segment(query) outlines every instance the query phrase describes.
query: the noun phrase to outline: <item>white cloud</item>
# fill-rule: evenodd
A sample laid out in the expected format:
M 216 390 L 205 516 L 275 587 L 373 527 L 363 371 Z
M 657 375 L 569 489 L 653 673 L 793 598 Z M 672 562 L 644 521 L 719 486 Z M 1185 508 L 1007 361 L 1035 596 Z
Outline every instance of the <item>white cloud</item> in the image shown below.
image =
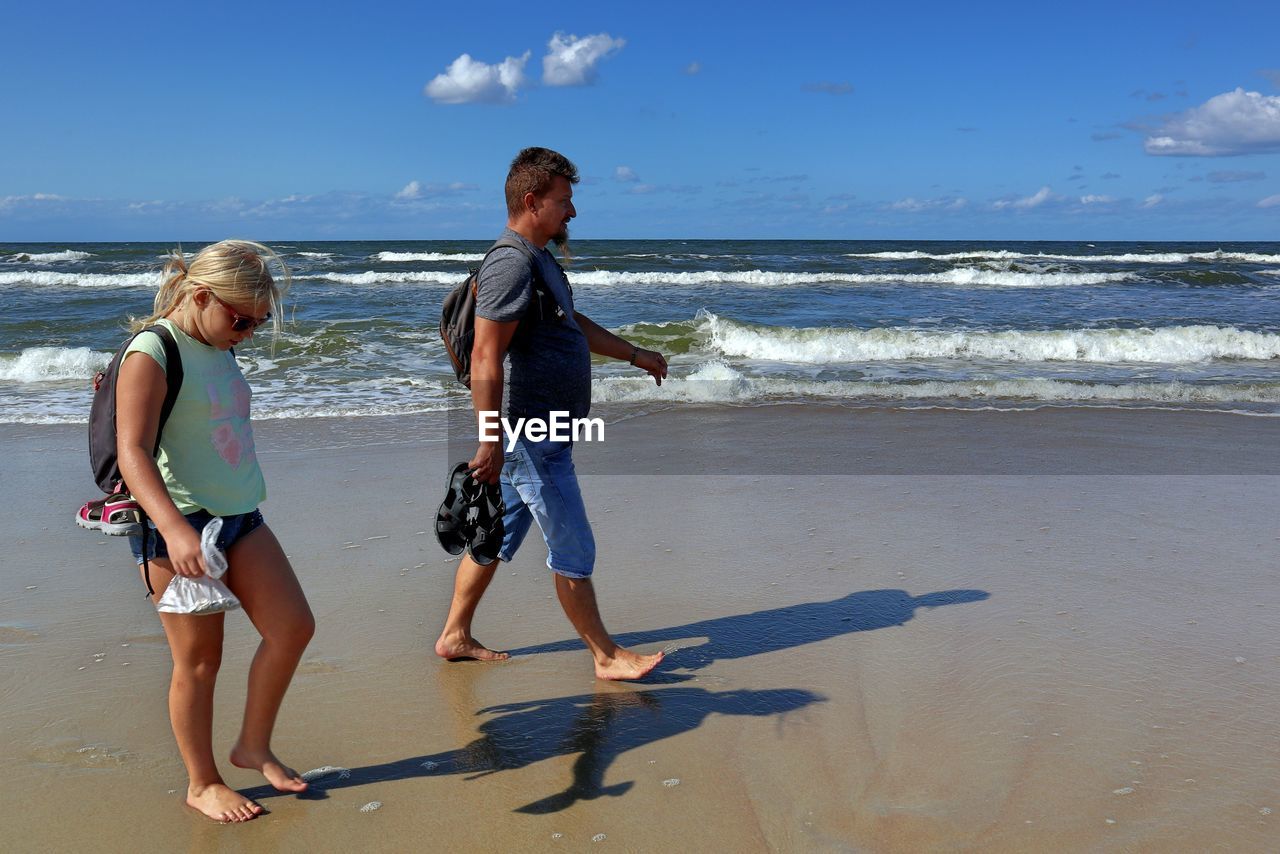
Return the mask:
M 959 210 L 967 207 L 967 200 L 963 198 L 946 198 L 918 200 L 913 197 L 909 197 L 892 203 L 888 206 L 890 210 L 917 212 L 934 209 Z
M 1106 204 L 1114 202 L 1114 198 L 1106 195 L 1088 194 L 1080 197 L 1080 202 L 1085 205 Z
M 683 73 L 691 76 L 699 74 L 702 70 L 701 62 L 693 61 L 683 68 Z
M 1262 208 L 1268 208 L 1280 206 L 1280 194 L 1276 194 L 1265 198 L 1261 200 L 1257 203 L 1257 207 Z
M 445 184 L 430 183 L 425 185 L 416 180 L 412 180 L 393 196 L 394 199 L 407 201 L 454 195 L 479 188 L 475 185 L 462 182 L 452 182 Z
M 543 59 L 543 84 L 550 86 L 578 86 L 587 85 L 595 81 L 597 64 L 606 57 L 622 49 L 625 44 L 624 39 L 613 39 L 607 32 L 580 38 L 558 32 L 553 35 L 548 44 L 548 53 Z
M 1143 208 L 1152 208 L 1158 205 L 1163 201 L 1164 197 L 1161 193 L 1155 193 L 1154 194 L 1147 196 L 1142 205 Z
M 638 182 L 640 179 L 638 175 L 634 170 L 627 166 L 622 165 L 615 168 L 615 179 L 620 182 L 629 183 L 634 182 Z
M 1032 209 L 1041 205 L 1050 199 L 1052 195 L 1050 186 L 1045 186 L 1031 196 L 1013 200 L 998 200 L 992 206 L 997 209 L 1012 208 L 1022 210 Z
M 1215 96 L 1199 106 L 1173 116 L 1157 131 L 1145 140 L 1144 147 L 1148 154 L 1179 156 L 1227 156 L 1280 151 L 1280 96 L 1268 96 L 1238 88 L 1233 91 Z
M 438 75 L 425 86 L 424 93 L 438 103 L 450 104 L 473 103 L 512 103 L 515 99 L 518 89 L 525 84 L 524 67 L 530 57 L 530 52 L 526 51 L 521 57 L 508 57 L 500 64 L 492 65 L 477 61 L 464 53 L 452 62 L 445 73 Z

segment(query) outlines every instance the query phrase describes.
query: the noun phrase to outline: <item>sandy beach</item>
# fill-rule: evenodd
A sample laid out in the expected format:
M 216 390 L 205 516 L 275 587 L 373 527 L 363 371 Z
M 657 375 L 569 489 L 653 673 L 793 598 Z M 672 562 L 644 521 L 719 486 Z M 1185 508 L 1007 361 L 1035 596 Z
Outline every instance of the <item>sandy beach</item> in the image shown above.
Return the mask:
M 0 798 L 6 850 L 851 851 L 1271 851 L 1280 835 L 1280 684 L 1277 501 L 1280 497 L 1280 419 L 1203 412 L 1055 409 L 1019 413 L 695 406 L 610 422 L 605 441 L 576 455 L 600 551 L 595 579 L 606 623 L 624 644 L 669 655 L 643 684 L 600 684 L 555 600 L 539 541 L 501 568 L 475 622 L 478 638 L 514 654 L 505 664 L 443 664 L 430 651 L 447 607 L 454 565 L 429 531 L 453 443 L 440 416 L 263 421 L 255 428 L 270 495 L 262 510 L 294 561 L 319 627 L 285 703 L 274 744 L 298 770 L 322 769 L 303 798 L 266 791 L 257 775 L 223 764 L 228 783 L 257 797 L 271 814 L 242 826 L 217 826 L 181 806 L 186 779 L 166 719 L 169 652 L 123 542 L 74 528 L 73 511 L 92 494 L 82 426 L 0 426 L 10 504 L 0 524 Z M 239 613 L 230 615 L 214 725 L 219 755 L 234 741 L 255 634 Z

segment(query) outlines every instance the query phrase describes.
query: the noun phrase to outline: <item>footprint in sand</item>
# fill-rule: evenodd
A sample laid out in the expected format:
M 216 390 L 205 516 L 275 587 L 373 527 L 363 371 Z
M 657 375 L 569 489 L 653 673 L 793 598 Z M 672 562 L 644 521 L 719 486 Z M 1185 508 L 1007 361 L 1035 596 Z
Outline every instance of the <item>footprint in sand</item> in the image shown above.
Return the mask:
M 35 640 L 40 636 L 35 632 L 15 626 L 0 626 L 0 644 L 19 644 L 28 643 Z
M 298 666 L 295 672 L 300 675 L 323 674 L 328 674 L 340 672 L 343 667 L 333 659 L 313 659 L 303 662 Z
M 74 742 L 59 742 L 52 744 L 33 747 L 29 753 L 30 758 L 37 763 L 52 764 L 86 768 L 95 768 L 119 766 L 133 759 L 132 753 L 124 749 L 101 744 L 78 744 Z

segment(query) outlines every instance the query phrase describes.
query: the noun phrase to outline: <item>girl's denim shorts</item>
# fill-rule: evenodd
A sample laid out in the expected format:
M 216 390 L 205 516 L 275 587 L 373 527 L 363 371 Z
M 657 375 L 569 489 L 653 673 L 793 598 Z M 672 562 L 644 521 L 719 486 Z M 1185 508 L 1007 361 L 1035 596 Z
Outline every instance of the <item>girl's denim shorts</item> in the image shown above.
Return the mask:
M 260 510 L 256 509 L 247 513 L 227 516 L 223 517 L 223 527 L 216 541 L 217 547 L 225 553 L 231 546 L 265 523 Z M 148 560 L 168 557 L 167 544 L 155 528 L 150 528 L 147 538 Z M 215 516 L 203 509 L 184 516 L 198 534 Z M 129 539 L 131 550 L 139 566 L 143 563 L 142 535 L 131 535 Z

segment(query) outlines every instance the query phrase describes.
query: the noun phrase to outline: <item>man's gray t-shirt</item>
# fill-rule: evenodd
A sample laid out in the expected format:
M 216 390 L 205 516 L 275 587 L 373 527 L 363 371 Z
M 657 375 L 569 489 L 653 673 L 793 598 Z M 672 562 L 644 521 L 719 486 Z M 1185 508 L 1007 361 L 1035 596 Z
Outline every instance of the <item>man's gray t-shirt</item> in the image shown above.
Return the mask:
M 535 305 L 533 316 L 517 330 L 507 351 L 504 397 L 505 416 L 509 418 L 549 418 L 550 411 L 567 411 L 572 419 L 585 417 L 590 410 L 591 375 L 590 352 L 586 338 L 574 319 L 573 299 L 564 273 L 548 251 L 534 245 L 508 227 L 501 236 L 520 240 L 532 253 L 546 288 L 563 310 L 564 318 L 550 317 L 539 321 Z M 514 247 L 500 247 L 489 255 L 479 271 L 476 316 L 497 322 L 519 321 L 524 318 L 534 300 L 533 273 L 526 255 Z

